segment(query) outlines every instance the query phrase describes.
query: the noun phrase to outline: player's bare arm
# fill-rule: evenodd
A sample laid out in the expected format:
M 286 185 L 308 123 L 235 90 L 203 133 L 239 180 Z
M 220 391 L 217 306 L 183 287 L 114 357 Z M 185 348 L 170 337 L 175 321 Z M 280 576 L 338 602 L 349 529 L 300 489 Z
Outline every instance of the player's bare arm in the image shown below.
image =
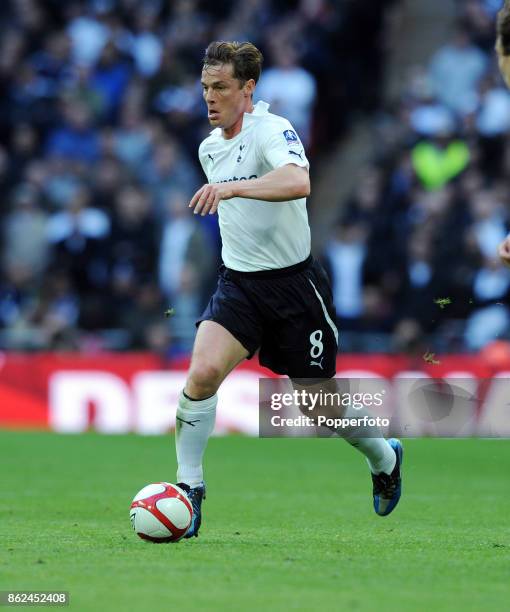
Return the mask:
M 500 71 L 508 87 L 510 87 L 510 0 L 505 0 L 504 6 L 498 14 L 497 25 L 497 30 L 496 49 Z
M 242 181 L 238 181 L 234 188 L 238 197 L 255 199 L 276 202 L 293 200 L 310 196 L 310 182 L 308 169 L 294 164 L 288 164 L 270 172 L 259 178 Z
M 215 214 L 221 200 L 227 200 L 234 197 L 248 198 L 274 202 L 282 202 L 307 197 L 310 193 L 310 183 L 308 169 L 294 164 L 287 164 L 268 173 L 260 178 L 221 183 L 206 184 L 197 191 L 190 202 L 189 207 L 194 209 L 194 214 Z
M 497 25 L 496 51 L 498 56 L 498 61 L 501 74 L 506 84 L 510 87 L 510 0 L 505 0 L 504 6 L 498 14 Z M 505 265 L 510 266 L 510 234 L 505 240 L 500 243 L 498 250 L 498 254 L 501 260 Z

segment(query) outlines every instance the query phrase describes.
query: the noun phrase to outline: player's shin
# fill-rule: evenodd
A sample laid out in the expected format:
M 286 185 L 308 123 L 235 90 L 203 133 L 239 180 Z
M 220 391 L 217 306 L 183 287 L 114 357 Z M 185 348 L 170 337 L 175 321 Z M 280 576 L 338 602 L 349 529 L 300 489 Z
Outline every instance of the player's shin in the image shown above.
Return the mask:
M 377 474 L 383 472 L 390 475 L 395 466 L 396 460 L 395 452 L 387 440 L 385 440 L 379 427 L 365 424 L 372 417 L 366 408 L 356 409 L 349 405 L 344 414 L 344 418 L 355 419 L 359 425 L 354 425 L 344 428 L 339 434 L 352 446 L 365 455 L 372 473 Z
M 177 481 L 182 482 L 193 488 L 199 485 L 203 480 L 202 460 L 208 439 L 214 429 L 217 400 L 217 394 L 202 400 L 194 400 L 181 393 L 176 416 L 176 450 L 178 467 L 177 474 Z

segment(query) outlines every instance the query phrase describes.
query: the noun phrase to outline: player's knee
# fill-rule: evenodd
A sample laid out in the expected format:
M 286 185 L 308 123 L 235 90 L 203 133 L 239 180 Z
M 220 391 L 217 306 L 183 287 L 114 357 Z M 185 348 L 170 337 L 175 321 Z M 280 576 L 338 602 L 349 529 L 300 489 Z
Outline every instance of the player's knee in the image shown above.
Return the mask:
M 203 361 L 199 361 L 192 364 L 187 383 L 187 388 L 191 396 L 198 399 L 212 395 L 216 392 L 222 382 L 223 376 L 222 368 L 216 364 Z

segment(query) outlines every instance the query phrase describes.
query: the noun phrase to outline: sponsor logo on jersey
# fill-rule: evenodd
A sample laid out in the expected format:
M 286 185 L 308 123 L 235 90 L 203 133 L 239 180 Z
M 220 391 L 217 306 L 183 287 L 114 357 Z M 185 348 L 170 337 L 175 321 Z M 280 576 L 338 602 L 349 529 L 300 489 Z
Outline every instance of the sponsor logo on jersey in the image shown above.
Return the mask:
M 258 178 L 258 175 L 254 174 L 251 175 L 247 177 L 245 176 L 236 177 L 238 176 L 230 177 L 232 178 L 222 179 L 214 182 L 222 183 L 236 181 L 253 179 Z

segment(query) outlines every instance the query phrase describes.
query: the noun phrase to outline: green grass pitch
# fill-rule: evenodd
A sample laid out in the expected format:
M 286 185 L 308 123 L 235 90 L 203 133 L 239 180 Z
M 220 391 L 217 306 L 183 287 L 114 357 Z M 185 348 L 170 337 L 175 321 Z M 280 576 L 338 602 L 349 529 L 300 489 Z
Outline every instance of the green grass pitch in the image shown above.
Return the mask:
M 0 590 L 68 590 L 71 610 L 302 610 L 306 611 L 333 610 L 509 610 L 510 590 L 510 441 L 472 440 L 404 440 L 404 494 L 397 510 L 387 518 L 376 517 L 371 506 L 371 483 L 364 457 L 339 439 L 258 440 L 235 436 L 210 440 L 206 461 L 208 492 L 200 538 L 156 546 L 138 539 L 131 530 L 128 508 L 132 497 L 143 485 L 160 480 L 176 480 L 173 437 L 102 436 L 93 434 L 66 437 L 48 433 L 0 432 L 2 498 L 0 505 Z

